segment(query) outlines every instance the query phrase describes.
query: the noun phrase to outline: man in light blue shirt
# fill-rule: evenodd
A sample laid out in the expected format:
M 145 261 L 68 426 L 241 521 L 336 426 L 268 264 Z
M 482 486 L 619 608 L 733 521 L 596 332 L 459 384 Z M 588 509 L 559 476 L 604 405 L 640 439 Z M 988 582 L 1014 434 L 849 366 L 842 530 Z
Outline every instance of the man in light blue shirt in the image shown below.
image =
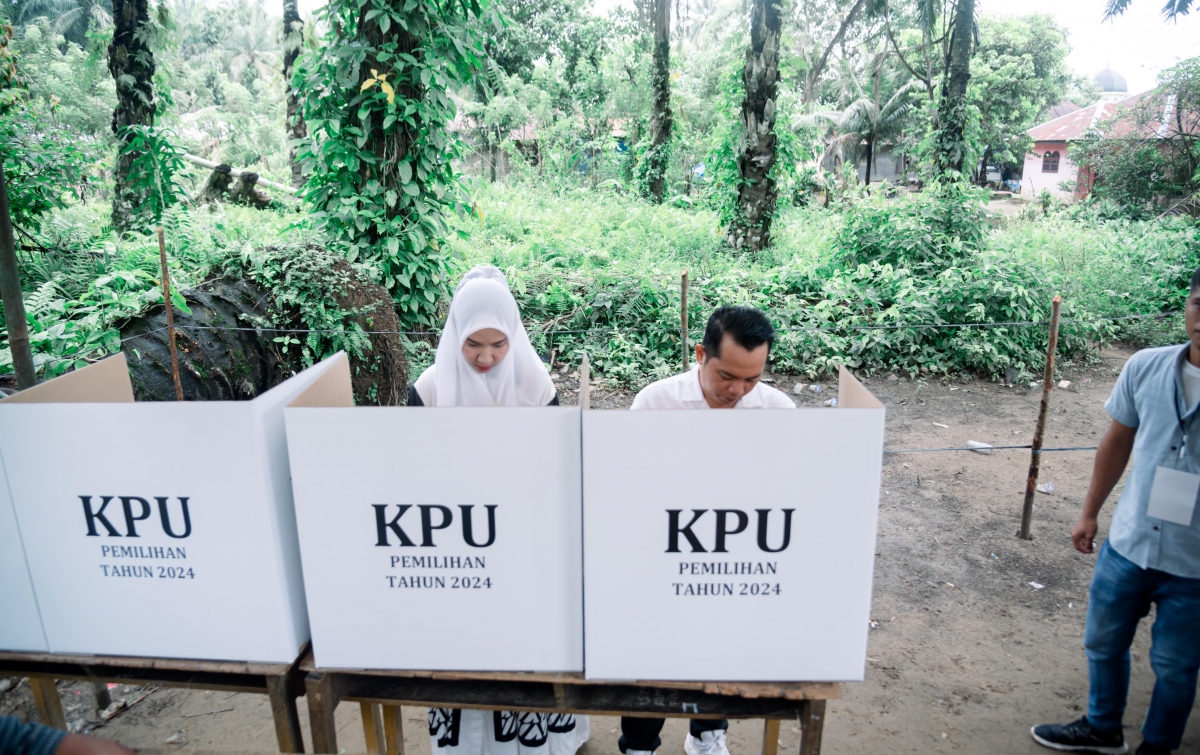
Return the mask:
M 1090 685 L 1087 716 L 1071 723 L 1034 726 L 1033 739 L 1052 749 L 1117 754 L 1128 752 L 1121 729 L 1130 676 L 1130 649 L 1139 621 L 1156 605 L 1150 661 L 1157 678 L 1137 754 L 1160 755 L 1179 748 L 1195 697 L 1200 659 L 1200 518 L 1195 513 L 1200 484 L 1200 302 L 1200 269 L 1194 273 L 1184 315 L 1189 344 L 1141 350 L 1126 363 L 1105 407 L 1114 420 L 1097 450 L 1092 478 L 1079 522 L 1071 533 L 1075 548 L 1084 554 L 1094 552 L 1098 513 L 1123 473 L 1132 453 L 1135 462 L 1114 514 L 1108 540 L 1101 546 L 1090 591 L 1084 639 Z

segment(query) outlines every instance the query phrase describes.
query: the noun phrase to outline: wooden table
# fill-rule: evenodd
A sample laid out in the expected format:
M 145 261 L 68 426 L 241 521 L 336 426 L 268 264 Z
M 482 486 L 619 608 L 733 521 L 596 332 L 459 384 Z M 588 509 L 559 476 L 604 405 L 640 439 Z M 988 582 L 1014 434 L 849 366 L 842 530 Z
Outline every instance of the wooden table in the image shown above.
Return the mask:
M 578 673 L 438 672 L 317 668 L 310 653 L 301 660 L 299 667 L 305 674 L 314 753 L 338 753 L 334 712 L 341 700 L 360 703 L 367 751 L 381 755 L 404 755 L 403 728 L 400 706 L 447 707 L 620 716 L 728 719 L 764 719 L 763 755 L 777 755 L 780 721 L 795 720 L 801 724 L 800 755 L 819 755 L 827 700 L 840 698 L 840 683 L 729 683 L 638 681 L 617 683 L 590 681 Z
M 178 687 L 222 691 L 264 693 L 269 696 L 279 748 L 282 753 L 304 753 L 304 747 L 295 699 L 305 693 L 298 666 L 300 658 L 310 655 L 306 644 L 297 660 L 290 663 L 261 663 L 111 656 L 31 653 L 0 651 L 0 675 L 28 676 L 42 722 L 64 730 L 66 723 L 55 682 L 60 679 Z

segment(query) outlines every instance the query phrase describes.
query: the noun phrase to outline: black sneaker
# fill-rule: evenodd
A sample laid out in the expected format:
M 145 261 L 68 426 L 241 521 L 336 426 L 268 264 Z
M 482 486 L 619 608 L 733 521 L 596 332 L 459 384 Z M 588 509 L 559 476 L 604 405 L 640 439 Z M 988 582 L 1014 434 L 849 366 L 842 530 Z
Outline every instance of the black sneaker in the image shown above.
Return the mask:
M 1031 733 L 1036 742 L 1044 746 L 1061 751 L 1096 753 L 1107 755 L 1122 755 L 1128 752 L 1128 748 L 1123 739 L 1123 733 L 1119 730 L 1110 734 L 1098 731 L 1084 717 L 1067 724 L 1046 724 L 1033 727 Z
M 1170 750 L 1154 746 L 1144 741 L 1138 747 L 1134 755 L 1170 755 Z

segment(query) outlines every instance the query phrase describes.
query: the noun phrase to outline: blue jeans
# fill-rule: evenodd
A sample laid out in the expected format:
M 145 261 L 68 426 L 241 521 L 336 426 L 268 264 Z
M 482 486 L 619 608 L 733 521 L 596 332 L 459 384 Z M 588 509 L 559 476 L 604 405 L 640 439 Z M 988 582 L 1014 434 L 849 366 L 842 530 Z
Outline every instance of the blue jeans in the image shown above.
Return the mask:
M 1142 731 L 1145 742 L 1154 746 L 1178 750 L 1195 697 L 1200 666 L 1200 579 L 1184 578 L 1153 569 L 1142 569 L 1115 551 L 1106 541 L 1100 551 L 1091 585 L 1084 641 L 1090 675 L 1088 721 L 1100 731 L 1111 732 L 1121 730 L 1130 676 L 1130 649 L 1139 620 L 1147 615 L 1152 602 L 1158 609 L 1152 629 L 1151 665 L 1157 678 Z

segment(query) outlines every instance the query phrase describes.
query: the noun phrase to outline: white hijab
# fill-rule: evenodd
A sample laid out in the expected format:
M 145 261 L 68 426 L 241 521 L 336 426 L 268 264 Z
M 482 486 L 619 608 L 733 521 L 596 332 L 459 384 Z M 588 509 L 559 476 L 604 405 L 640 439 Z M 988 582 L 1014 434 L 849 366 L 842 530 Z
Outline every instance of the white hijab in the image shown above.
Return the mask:
M 481 265 L 469 270 L 457 287 L 437 349 L 435 363 L 437 406 L 541 406 L 553 396 L 553 384 L 542 361 L 533 348 L 521 320 L 518 306 L 501 271 L 491 266 Z M 462 356 L 462 346 L 469 336 L 487 327 L 499 330 L 509 339 L 509 349 L 503 360 L 486 373 L 477 372 Z

